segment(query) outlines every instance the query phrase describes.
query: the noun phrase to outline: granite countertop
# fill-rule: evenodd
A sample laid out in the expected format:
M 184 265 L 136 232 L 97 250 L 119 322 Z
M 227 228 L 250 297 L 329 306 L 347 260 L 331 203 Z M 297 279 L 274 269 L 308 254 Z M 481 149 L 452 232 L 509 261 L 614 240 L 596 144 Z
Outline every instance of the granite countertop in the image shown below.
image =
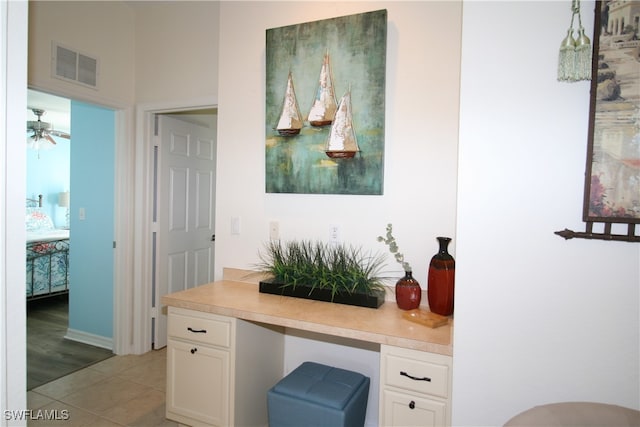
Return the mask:
M 163 296 L 161 300 L 164 305 L 233 317 L 245 320 L 369 342 L 390 345 L 445 355 L 452 355 L 452 343 L 453 321 L 437 328 L 432 328 L 407 320 L 403 316 L 404 311 L 399 309 L 394 301 L 387 301 L 377 309 L 316 301 L 290 297 L 260 293 L 257 283 L 246 282 L 227 274 L 225 269 L 225 279 L 186 290 Z

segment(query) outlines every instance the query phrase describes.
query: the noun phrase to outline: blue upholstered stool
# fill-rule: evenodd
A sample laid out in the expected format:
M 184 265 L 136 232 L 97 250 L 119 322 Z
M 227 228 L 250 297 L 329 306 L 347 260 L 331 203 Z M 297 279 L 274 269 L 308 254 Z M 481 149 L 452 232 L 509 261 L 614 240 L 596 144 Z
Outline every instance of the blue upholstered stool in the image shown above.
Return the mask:
M 365 419 L 370 379 L 361 374 L 312 362 L 304 362 L 269 390 L 267 395 L 269 423 L 270 427 L 290 426 L 295 427 L 318 426 L 363 426 Z

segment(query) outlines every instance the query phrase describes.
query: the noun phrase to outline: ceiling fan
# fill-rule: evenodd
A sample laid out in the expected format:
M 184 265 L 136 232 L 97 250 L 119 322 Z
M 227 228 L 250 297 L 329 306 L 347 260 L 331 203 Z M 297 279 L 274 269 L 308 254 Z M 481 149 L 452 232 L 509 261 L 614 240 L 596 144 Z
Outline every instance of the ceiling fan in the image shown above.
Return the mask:
M 65 132 L 54 130 L 51 124 L 46 122 L 41 121 L 41 117 L 45 112 L 45 110 L 33 108 L 32 111 L 37 117 L 37 121 L 27 121 L 27 129 L 29 142 L 33 142 L 37 145 L 41 144 L 43 139 L 55 145 L 56 143 L 52 136 L 62 137 L 60 138 L 70 139 L 70 134 Z

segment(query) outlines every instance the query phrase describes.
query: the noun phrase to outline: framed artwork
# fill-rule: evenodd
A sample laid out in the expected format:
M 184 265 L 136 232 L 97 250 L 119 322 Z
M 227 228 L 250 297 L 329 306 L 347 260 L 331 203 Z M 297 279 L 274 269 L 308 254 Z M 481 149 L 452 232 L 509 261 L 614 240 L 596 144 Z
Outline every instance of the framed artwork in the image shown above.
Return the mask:
M 365 13 L 270 29 L 266 31 L 265 181 L 267 193 L 342 194 L 381 195 L 383 190 L 387 14 L 386 9 Z
M 640 51 L 639 30 L 640 2 L 597 1 L 594 35 L 588 147 L 583 215 L 585 222 L 640 224 Z

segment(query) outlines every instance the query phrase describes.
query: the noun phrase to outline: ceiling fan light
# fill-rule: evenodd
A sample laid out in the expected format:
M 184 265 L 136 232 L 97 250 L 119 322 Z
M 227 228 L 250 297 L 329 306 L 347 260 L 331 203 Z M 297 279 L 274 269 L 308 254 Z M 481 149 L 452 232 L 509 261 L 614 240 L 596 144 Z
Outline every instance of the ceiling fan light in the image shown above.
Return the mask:
M 26 141 L 27 139 L 27 148 L 32 149 L 37 151 L 44 150 L 48 150 L 52 149 L 54 145 L 46 139 L 38 136 L 37 134 L 32 136 L 27 136 Z
M 33 108 L 32 110 L 39 120 L 35 121 L 27 121 L 27 132 L 32 132 L 32 135 L 27 138 L 27 146 L 36 150 L 53 148 L 56 143 L 52 136 L 57 136 L 63 138 L 70 139 L 70 135 L 68 133 L 54 130 L 50 123 L 44 122 L 41 121 L 41 117 L 45 112 L 45 110 Z

